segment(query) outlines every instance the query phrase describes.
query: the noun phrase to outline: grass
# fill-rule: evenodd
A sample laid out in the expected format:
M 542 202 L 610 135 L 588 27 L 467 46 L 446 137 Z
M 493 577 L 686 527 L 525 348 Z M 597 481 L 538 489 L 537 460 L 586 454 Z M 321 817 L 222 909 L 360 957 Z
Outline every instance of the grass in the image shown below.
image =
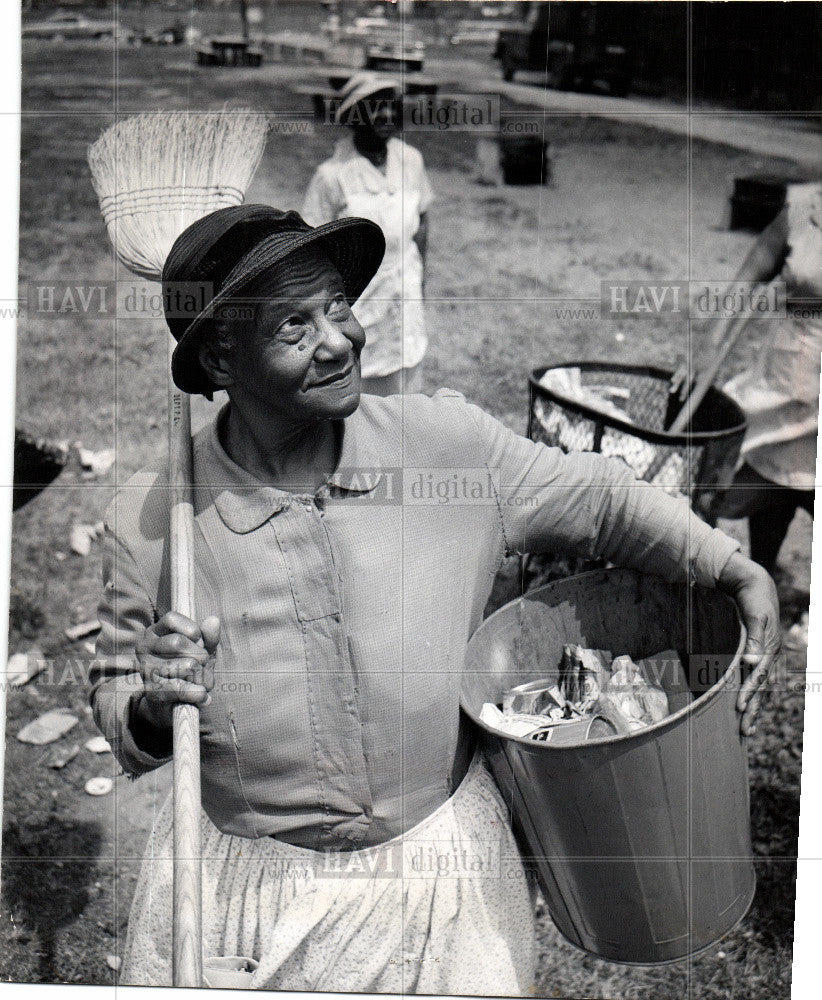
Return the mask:
M 165 446 L 165 335 L 161 324 L 147 320 L 109 322 L 82 315 L 60 318 L 29 313 L 19 324 L 17 423 L 39 434 L 96 449 L 117 445 L 117 466 L 101 479 L 82 472 L 76 454 L 55 484 L 14 516 L 11 651 L 37 646 L 58 665 L 47 677 L 9 695 L 0 975 L 19 982 L 112 983 L 106 956 L 117 951 L 156 791 L 150 780 L 117 785 L 117 796 L 94 801 L 83 793 L 84 780 L 111 767 L 84 750 L 61 772 L 44 767 L 41 751 L 13 738 L 23 723 L 53 706 L 71 707 L 81 721 L 64 741 L 81 743 L 95 731 L 85 707 L 83 643 L 67 644 L 65 626 L 93 616 L 99 583 L 99 552 L 84 559 L 67 551 L 71 524 L 97 522 L 114 488 Z M 723 227 L 729 180 L 738 173 L 784 166 L 717 147 L 695 144 L 690 165 L 684 141 L 642 128 L 585 118 L 551 118 L 548 128 L 556 181 L 546 188 L 486 188 L 473 183 L 474 137 L 422 133 L 412 140 L 423 152 L 438 198 L 432 221 L 426 386 L 451 385 L 521 432 L 526 420 L 528 370 L 541 364 L 584 357 L 674 365 L 687 351 L 687 329 L 671 316 L 616 325 L 606 320 L 559 317 L 556 310 L 599 299 L 600 281 L 616 278 L 730 277 L 751 240 Z M 97 283 L 117 276 L 85 165 L 85 148 L 111 120 L 114 106 L 122 114 L 156 108 L 219 107 L 226 103 L 307 113 L 306 98 L 294 99 L 283 70 L 192 70 L 177 49 L 110 50 L 94 45 L 32 45 L 25 48 L 20 247 L 21 296 L 29 284 L 58 279 Z M 752 820 L 759 888 L 753 908 L 740 927 L 718 947 L 694 961 L 660 969 L 627 969 L 585 956 L 560 939 L 544 912 L 540 915 L 540 995 L 653 1000 L 779 997 L 789 990 L 801 754 L 802 694 L 784 691 L 764 706 L 759 733 L 750 745 Z M 322 127 L 311 135 L 274 134 L 249 199 L 297 206 L 313 168 L 331 152 L 334 136 Z M 810 537 L 806 521 L 798 521 L 786 548 L 791 577 L 782 589 L 800 608 L 808 588 Z M 736 353 L 732 366 L 744 365 L 756 343 Z M 802 655 L 789 653 L 788 666 L 801 673 Z M 210 408 L 201 405 L 195 419 L 206 419 Z

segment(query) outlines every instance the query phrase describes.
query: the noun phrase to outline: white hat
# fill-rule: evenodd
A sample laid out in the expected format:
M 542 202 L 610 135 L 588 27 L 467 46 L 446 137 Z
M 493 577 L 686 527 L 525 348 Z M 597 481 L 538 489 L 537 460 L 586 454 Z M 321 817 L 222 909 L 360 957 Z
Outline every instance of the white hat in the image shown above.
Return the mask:
M 338 123 L 343 114 L 360 101 L 376 93 L 387 90 L 391 91 L 396 95 L 400 90 L 399 84 L 392 78 L 375 72 L 363 71 L 352 76 L 341 89 L 340 94 L 342 100 L 336 111 L 336 119 Z

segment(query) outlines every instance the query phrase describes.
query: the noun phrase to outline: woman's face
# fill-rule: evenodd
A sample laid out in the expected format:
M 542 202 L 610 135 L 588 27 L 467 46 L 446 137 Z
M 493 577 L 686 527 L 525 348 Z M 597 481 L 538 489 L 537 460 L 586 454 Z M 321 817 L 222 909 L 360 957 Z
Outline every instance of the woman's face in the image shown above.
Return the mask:
M 350 121 L 356 136 L 364 140 L 369 144 L 373 144 L 375 139 L 383 144 L 397 132 L 397 119 L 394 93 L 390 91 L 384 91 L 373 95 L 357 104 L 352 110 Z
M 360 392 L 360 354 L 365 342 L 365 334 L 347 302 L 341 276 L 319 249 L 309 247 L 288 258 L 286 271 L 260 278 L 245 295 L 254 308 L 254 319 L 239 329 L 227 363 L 231 384 L 225 386 L 233 399 L 242 399 L 264 413 L 290 417 L 300 422 L 349 416 L 357 408 Z

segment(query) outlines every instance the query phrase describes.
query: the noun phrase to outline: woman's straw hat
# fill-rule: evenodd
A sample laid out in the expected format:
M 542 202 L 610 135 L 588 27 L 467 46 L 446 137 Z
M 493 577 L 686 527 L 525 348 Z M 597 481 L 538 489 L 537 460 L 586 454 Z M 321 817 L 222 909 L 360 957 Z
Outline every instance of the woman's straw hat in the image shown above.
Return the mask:
M 340 274 L 349 304 L 355 302 L 370 282 L 380 265 L 385 249 L 385 239 L 379 226 L 367 219 L 345 218 L 312 228 L 294 211 L 283 211 L 264 205 L 251 204 L 221 209 L 194 222 L 175 240 L 162 273 L 164 309 L 168 326 L 177 343 L 172 360 L 172 374 L 175 384 L 183 391 L 211 396 L 215 388 L 200 365 L 198 353 L 202 338 L 221 309 L 243 297 L 242 292 L 258 277 L 276 267 L 296 251 L 315 244 L 329 259 Z M 181 301 L 197 302 L 199 310 L 181 308 Z
M 368 71 L 363 71 L 352 76 L 343 87 L 340 92 L 341 102 L 336 111 L 336 121 L 340 124 L 344 123 L 347 112 L 359 102 L 378 93 L 389 91 L 393 93 L 395 97 L 399 94 L 401 88 L 398 82 L 388 76 Z

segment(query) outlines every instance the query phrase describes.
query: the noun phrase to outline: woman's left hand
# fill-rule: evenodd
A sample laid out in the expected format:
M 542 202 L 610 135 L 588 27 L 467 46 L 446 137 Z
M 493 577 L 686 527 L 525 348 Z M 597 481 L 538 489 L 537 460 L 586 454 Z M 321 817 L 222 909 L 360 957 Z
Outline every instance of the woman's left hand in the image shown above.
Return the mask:
M 752 669 L 741 687 L 737 699 L 737 709 L 741 716 L 740 727 L 743 737 L 755 734 L 755 718 L 761 701 L 762 691 L 781 648 L 782 639 L 778 599 L 774 582 L 763 568 L 736 552 L 728 561 L 718 581 L 719 588 L 734 598 L 747 633 L 747 639 L 741 662 Z

